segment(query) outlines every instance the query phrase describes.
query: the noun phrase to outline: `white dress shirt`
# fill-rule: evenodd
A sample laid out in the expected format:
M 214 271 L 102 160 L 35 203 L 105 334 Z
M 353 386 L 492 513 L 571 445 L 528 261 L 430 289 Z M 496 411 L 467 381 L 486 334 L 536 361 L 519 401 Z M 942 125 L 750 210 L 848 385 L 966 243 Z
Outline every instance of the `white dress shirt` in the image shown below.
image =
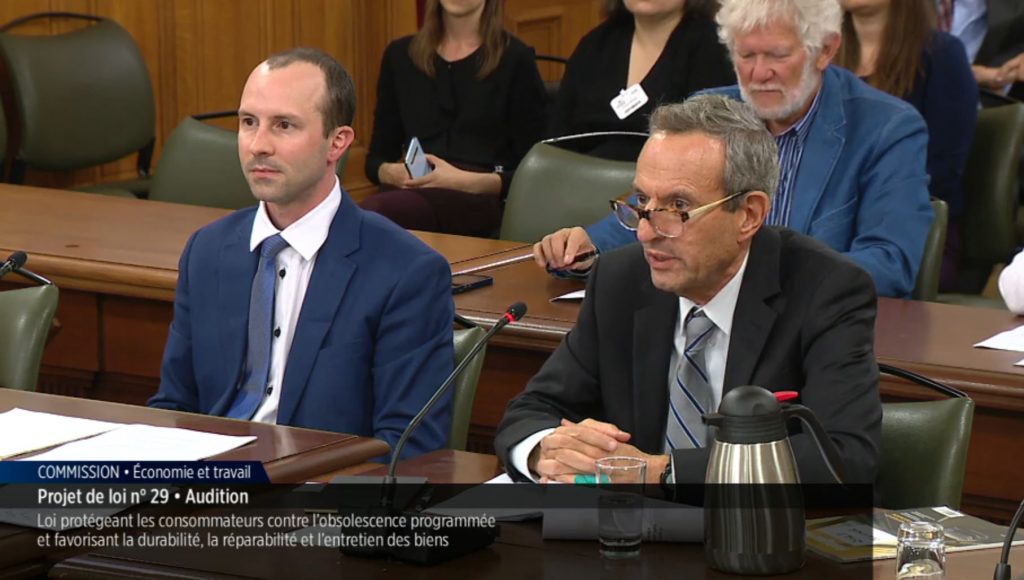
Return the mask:
M 1003 269 L 999 277 L 999 286 L 1000 292 L 1009 310 L 1017 314 L 1024 314 L 1024 250 L 1015 256 L 1010 265 Z
M 705 314 L 715 325 L 705 349 L 705 360 L 708 366 L 709 382 L 713 392 L 713 407 L 717 409 L 722 397 L 725 371 L 734 312 L 749 256 L 749 251 L 736 274 L 702 309 Z M 685 349 L 686 339 L 683 330 L 686 316 L 695 303 L 686 298 L 679 297 L 679 311 L 674 337 L 674 347 L 665 384 L 666 394 L 674 383 L 678 361 Z M 554 431 L 554 427 L 536 432 L 513 447 L 510 452 L 512 467 L 535 482 L 539 479 L 529 470 L 528 463 L 529 456 L 542 439 Z
M 266 204 L 261 201 L 255 216 L 250 242 L 250 250 L 255 252 L 263 240 L 279 233 L 288 244 L 276 257 L 277 270 L 274 313 L 268 384 L 263 400 L 252 420 L 265 423 L 276 423 L 286 363 L 305 296 L 314 267 L 317 254 L 327 238 L 331 224 L 341 204 L 340 185 L 336 179 L 334 187 L 328 197 L 300 219 L 280 232 L 270 220 L 266 210 Z

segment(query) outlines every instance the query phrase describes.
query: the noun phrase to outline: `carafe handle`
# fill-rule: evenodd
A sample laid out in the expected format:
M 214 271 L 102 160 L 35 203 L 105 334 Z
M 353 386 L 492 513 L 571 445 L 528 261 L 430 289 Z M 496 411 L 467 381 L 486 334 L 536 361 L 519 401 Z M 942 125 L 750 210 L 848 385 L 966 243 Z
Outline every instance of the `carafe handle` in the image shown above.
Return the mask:
M 807 426 L 832 476 L 838 483 L 843 484 L 845 480 L 845 469 L 834 443 L 828 436 L 820 422 L 811 410 L 803 405 L 793 404 L 785 404 L 783 410 L 784 415 L 787 421 L 792 418 L 798 418 Z

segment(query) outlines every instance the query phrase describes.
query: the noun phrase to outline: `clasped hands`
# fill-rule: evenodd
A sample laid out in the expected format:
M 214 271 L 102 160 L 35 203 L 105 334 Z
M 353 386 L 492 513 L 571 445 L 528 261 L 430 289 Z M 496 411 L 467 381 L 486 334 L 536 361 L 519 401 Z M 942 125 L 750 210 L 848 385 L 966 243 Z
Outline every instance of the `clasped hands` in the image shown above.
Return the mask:
M 646 483 L 657 484 L 669 461 L 669 455 L 653 455 L 644 453 L 628 442 L 632 435 L 611 424 L 588 418 L 576 423 L 563 418 L 555 431 L 544 437 L 531 453 L 528 462 L 530 470 L 538 475 L 541 483 L 574 483 L 578 474 L 594 474 L 596 470 L 595 460 L 611 456 L 624 456 L 644 458 L 647 462 Z
M 433 168 L 431 172 L 422 177 L 414 179 L 410 177 L 403 163 L 385 163 L 381 165 L 378 176 L 381 182 L 398 187 L 411 189 L 422 188 L 437 188 L 455 190 L 469 193 L 490 194 L 498 194 L 501 190 L 501 177 L 495 173 L 482 173 L 463 170 L 432 154 L 426 154 L 426 158 Z

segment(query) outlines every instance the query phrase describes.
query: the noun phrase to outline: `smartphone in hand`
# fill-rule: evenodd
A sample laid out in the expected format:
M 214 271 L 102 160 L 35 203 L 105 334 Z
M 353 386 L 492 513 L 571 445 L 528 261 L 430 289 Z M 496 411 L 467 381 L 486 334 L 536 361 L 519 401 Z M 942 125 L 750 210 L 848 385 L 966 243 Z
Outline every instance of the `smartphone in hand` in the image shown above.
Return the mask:
M 417 137 L 413 137 L 411 140 L 405 156 L 404 163 L 409 174 L 412 179 L 418 179 L 430 173 L 433 169 L 426 157 L 422 147 Z

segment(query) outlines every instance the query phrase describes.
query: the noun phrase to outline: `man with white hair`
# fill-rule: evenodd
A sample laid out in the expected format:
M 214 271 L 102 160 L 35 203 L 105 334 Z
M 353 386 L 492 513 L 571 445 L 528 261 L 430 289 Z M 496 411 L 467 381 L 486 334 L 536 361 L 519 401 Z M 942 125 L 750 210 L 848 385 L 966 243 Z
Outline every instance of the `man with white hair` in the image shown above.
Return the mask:
M 841 9 L 837 0 L 723 0 L 717 18 L 720 36 L 732 58 L 740 85 L 710 90 L 748 102 L 774 136 L 780 150 L 780 186 L 767 218 L 767 224 L 785 226 L 813 237 L 845 255 L 871 274 L 880 296 L 908 297 L 913 289 L 932 216 L 928 195 L 926 167 L 927 129 L 919 114 L 907 103 L 870 87 L 851 73 L 830 64 L 840 44 Z M 595 248 L 601 252 L 636 241 L 635 234 L 621 227 L 612 215 L 586 228 L 565 228 L 547 236 L 533 247 L 538 265 L 586 272 L 593 260 L 571 265 L 576 255 Z

